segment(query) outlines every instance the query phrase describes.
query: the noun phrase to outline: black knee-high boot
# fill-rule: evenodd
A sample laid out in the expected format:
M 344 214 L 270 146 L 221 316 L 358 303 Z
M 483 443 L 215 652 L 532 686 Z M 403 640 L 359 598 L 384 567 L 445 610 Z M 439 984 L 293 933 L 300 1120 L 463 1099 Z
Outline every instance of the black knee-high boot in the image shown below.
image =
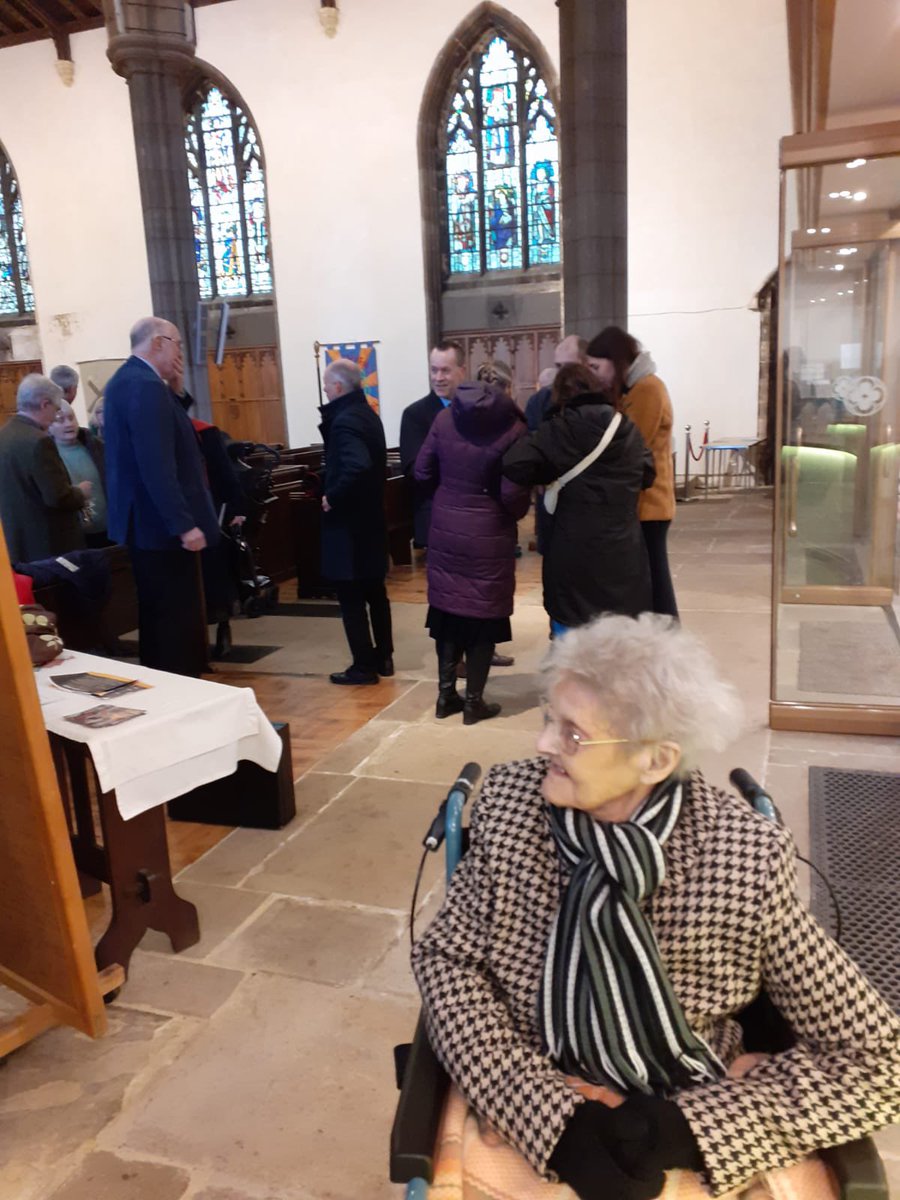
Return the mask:
M 479 643 L 466 650 L 466 660 L 467 670 L 465 703 L 463 711 L 463 724 L 468 725 L 497 716 L 502 709 L 498 703 L 486 703 L 483 698 L 483 693 L 489 672 L 495 645 L 488 643 Z
M 442 719 L 463 711 L 463 700 L 456 691 L 456 668 L 461 649 L 452 642 L 438 641 L 436 645 L 439 677 L 439 693 L 435 713 L 436 718 Z

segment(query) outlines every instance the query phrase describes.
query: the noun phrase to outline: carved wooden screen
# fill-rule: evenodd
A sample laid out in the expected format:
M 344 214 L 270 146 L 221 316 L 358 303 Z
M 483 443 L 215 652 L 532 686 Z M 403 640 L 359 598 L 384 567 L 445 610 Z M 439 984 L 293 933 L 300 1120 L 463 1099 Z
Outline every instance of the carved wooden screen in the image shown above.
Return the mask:
M 277 349 L 274 345 L 230 349 L 224 352 L 222 366 L 217 366 L 210 358 L 208 368 L 213 423 L 235 440 L 287 445 L 287 434 Z
M 514 396 L 523 409 L 528 398 L 538 387 L 538 376 L 544 368 L 553 366 L 555 349 L 560 339 L 559 326 L 541 326 L 500 331 L 478 331 L 456 332 L 445 335 L 461 343 L 465 351 L 467 376 L 473 379 L 482 363 L 492 359 L 508 364 L 513 374 Z

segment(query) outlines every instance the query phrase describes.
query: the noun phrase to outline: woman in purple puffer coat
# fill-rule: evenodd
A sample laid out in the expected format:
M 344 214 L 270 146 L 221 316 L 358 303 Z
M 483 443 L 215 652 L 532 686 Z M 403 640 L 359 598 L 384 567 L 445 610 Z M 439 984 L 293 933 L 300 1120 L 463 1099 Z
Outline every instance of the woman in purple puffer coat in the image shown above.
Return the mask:
M 515 582 L 516 522 L 528 512 L 529 489 L 502 478 L 500 468 L 504 452 L 528 430 L 514 401 L 487 384 L 461 384 L 449 407 L 437 416 L 415 462 L 415 479 L 436 488 L 429 532 L 427 566 L 429 606 L 426 623 L 437 649 L 439 677 L 438 719 L 462 711 L 464 725 L 498 715 L 501 706 L 484 702 L 483 695 L 495 644 L 510 640 Z M 466 701 L 456 692 L 456 665 L 464 652 L 466 659 Z

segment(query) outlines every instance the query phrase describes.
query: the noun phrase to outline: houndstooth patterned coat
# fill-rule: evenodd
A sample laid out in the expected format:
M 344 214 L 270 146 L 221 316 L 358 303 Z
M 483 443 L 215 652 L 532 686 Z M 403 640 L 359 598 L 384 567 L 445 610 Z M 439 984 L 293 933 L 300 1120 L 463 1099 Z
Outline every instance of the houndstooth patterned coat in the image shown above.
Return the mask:
M 728 1064 L 741 1052 L 741 1030 L 734 1016 L 764 988 L 794 1029 L 796 1046 L 765 1061 L 745 1078 L 702 1085 L 675 1094 L 703 1153 L 706 1183 L 715 1196 L 736 1187 L 763 1169 L 787 1165 L 815 1149 L 852 1140 L 900 1118 L 900 1023 L 859 971 L 802 906 L 795 893 L 794 845 L 789 834 L 694 773 L 687 784 L 681 817 L 665 848 L 667 876 L 645 907 L 675 991 L 692 1026 Z M 424 1001 L 427 1028 L 436 1053 L 469 1102 L 541 1172 L 580 1100 L 542 1049 L 537 1028 L 538 989 L 550 932 L 567 876 L 552 839 L 540 790 L 546 764 L 535 758 L 493 768 L 487 776 L 472 815 L 470 849 L 454 875 L 443 908 L 413 950 L 413 966 Z

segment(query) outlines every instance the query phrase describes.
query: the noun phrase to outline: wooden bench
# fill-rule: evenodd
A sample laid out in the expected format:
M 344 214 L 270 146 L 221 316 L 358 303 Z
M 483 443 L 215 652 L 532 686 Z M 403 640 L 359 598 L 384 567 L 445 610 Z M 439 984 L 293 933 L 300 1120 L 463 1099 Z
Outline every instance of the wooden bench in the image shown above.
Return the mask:
M 137 596 L 128 553 L 124 546 L 116 545 L 98 551 L 106 557 L 110 572 L 110 592 L 106 604 L 95 612 L 84 611 L 79 604 L 73 602 L 71 590 L 59 582 L 35 589 L 35 601 L 55 614 L 60 635 L 68 648 L 86 652 L 99 650 L 113 656 L 120 638 L 138 627 Z

